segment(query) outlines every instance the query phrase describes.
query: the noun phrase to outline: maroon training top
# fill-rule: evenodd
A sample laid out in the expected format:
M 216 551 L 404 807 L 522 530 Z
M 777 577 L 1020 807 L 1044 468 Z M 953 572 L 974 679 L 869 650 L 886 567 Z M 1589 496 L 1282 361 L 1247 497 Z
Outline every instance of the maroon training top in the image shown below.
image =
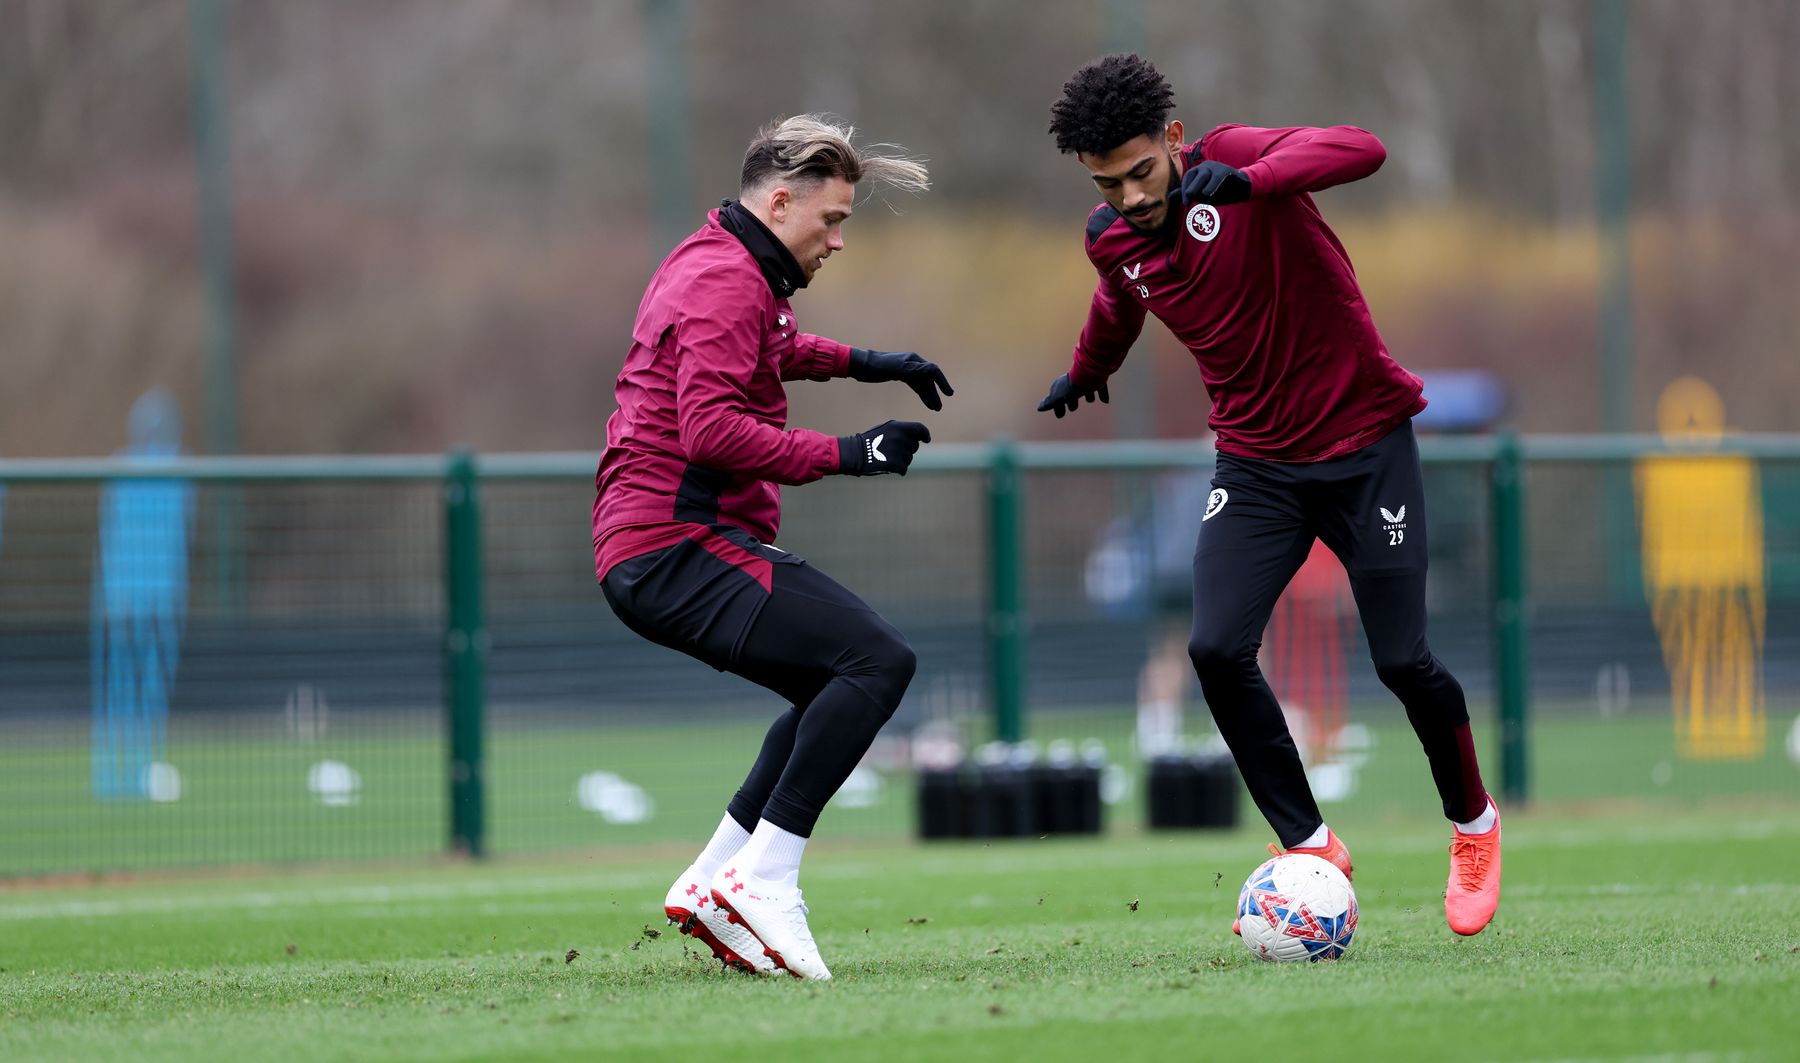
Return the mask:
M 621 561 L 689 539 L 750 572 L 768 586 L 768 563 L 706 530 L 713 522 L 736 526 L 764 543 L 773 541 L 779 528 L 780 484 L 807 484 L 839 469 L 837 438 L 805 429 L 785 430 L 787 407 L 782 381 L 846 376 L 851 348 L 836 341 L 799 332 L 788 299 L 776 297 L 748 248 L 720 224 L 716 209 L 703 227 L 676 247 L 655 272 L 638 310 L 630 349 L 614 392 L 619 409 L 608 420 L 606 448 L 597 472 L 592 522 L 598 579 Z
M 1392 360 L 1371 318 L 1347 254 L 1307 193 L 1369 176 L 1385 161 L 1385 148 L 1374 135 L 1354 127 L 1268 129 L 1224 124 L 1182 150 L 1188 167 L 1210 158 L 1243 170 L 1251 182 L 1252 199 L 1228 206 L 1188 205 L 1165 234 L 1139 235 L 1108 205 L 1093 210 L 1086 229 L 1088 254 L 1101 278 L 1074 354 L 1070 378 L 1078 387 L 1096 387 L 1117 370 L 1142 329 L 1146 311 L 1156 315 L 1193 354 L 1213 403 L 1209 420 L 1220 452 L 1270 460 L 1309 462 L 1336 457 L 1368 444 L 1425 407 L 1421 381 Z

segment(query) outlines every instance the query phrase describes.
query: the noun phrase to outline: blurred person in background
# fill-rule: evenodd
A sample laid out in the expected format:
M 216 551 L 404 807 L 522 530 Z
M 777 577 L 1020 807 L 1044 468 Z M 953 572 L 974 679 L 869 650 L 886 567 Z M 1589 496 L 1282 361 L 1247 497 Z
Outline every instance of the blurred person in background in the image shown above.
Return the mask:
M 860 180 L 919 194 L 929 188 L 926 168 L 915 160 L 860 151 L 852 129 L 826 116 L 798 115 L 759 131 L 744 156 L 738 200 L 727 200 L 657 268 L 639 307 L 597 476 L 592 526 L 599 582 L 612 609 L 633 632 L 765 687 L 792 703 L 774 724 L 711 840 L 666 894 L 666 915 L 735 970 L 830 978 L 813 939 L 797 880 L 803 849 L 826 802 L 837 792 L 898 706 L 915 670 L 915 655 L 903 636 L 859 598 L 805 560 L 771 545 L 779 529 L 780 484 L 806 484 L 828 475 L 903 475 L 930 433 L 920 422 L 891 421 L 843 438 L 788 428 L 784 381 L 846 377 L 865 382 L 902 381 L 934 412 L 952 390 L 942 370 L 916 353 L 871 351 L 800 331 L 789 302 L 844 245 L 843 232 Z
M 1445 915 L 1452 929 L 1468 936 L 1486 927 L 1498 904 L 1501 864 L 1499 815 L 1481 780 L 1463 690 L 1426 644 L 1427 553 L 1421 468 L 1410 419 L 1426 407 L 1419 379 L 1392 360 L 1371 318 L 1346 253 L 1309 194 L 1372 175 L 1386 158 L 1380 140 L 1356 127 L 1264 129 L 1228 123 L 1189 143 L 1173 111 L 1173 89 L 1151 63 L 1135 55 L 1111 55 L 1077 70 L 1053 106 L 1050 130 L 1059 149 L 1084 163 L 1104 202 L 1088 215 L 1084 245 L 1100 278 L 1068 372 L 1057 378 L 1037 409 L 1063 416 L 1085 401 L 1108 401 L 1107 388 L 1151 312 L 1190 349 L 1208 389 L 1218 458 L 1193 557 L 1193 621 L 1187 649 L 1211 712 L 1257 805 L 1279 838 L 1270 850 L 1320 855 L 1351 875 L 1351 854 L 1323 820 L 1280 706 L 1257 663 L 1258 647 L 1276 601 L 1320 538 L 1343 560 L 1379 677 L 1401 702 L 1423 747 L 1453 833 Z
M 90 612 L 90 668 L 92 697 L 91 792 L 106 800 L 166 800 L 173 796 L 166 772 L 169 715 L 187 614 L 190 540 L 194 508 L 194 487 L 181 479 L 124 479 L 104 485 L 100 493 L 98 547 L 93 570 Z M 121 454 L 132 463 L 155 464 L 172 460 L 181 453 L 182 422 L 179 408 L 169 391 L 158 387 L 142 395 L 131 407 L 128 420 L 130 444 Z

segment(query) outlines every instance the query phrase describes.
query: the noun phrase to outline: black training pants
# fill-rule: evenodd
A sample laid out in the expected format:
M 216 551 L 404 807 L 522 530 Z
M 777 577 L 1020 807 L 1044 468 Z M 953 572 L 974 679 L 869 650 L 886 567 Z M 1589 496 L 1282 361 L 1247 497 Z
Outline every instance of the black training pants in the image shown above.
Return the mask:
M 1194 557 L 1194 616 L 1189 648 L 1207 703 L 1252 796 L 1284 847 L 1295 845 L 1316 831 L 1322 819 L 1279 705 L 1256 662 L 1262 634 L 1278 598 L 1306 558 L 1316 536 L 1344 562 L 1378 676 L 1401 701 L 1425 751 L 1448 818 L 1470 821 L 1485 809 L 1485 796 L 1470 737 L 1463 689 L 1430 650 L 1426 640 L 1426 531 L 1420 462 L 1409 421 L 1376 442 L 1342 457 L 1314 463 L 1284 463 L 1220 454 Z
M 914 653 L 903 637 L 862 600 L 798 556 L 759 543 L 737 528 L 715 524 L 709 532 L 769 563 L 767 588 L 753 575 L 691 541 L 622 562 L 608 572 L 601 586 L 616 615 L 637 634 L 770 689 L 792 706 L 770 726 L 754 765 L 726 811 L 748 831 L 762 818 L 791 833 L 809 837 L 826 802 L 837 792 L 898 706 L 917 666 Z

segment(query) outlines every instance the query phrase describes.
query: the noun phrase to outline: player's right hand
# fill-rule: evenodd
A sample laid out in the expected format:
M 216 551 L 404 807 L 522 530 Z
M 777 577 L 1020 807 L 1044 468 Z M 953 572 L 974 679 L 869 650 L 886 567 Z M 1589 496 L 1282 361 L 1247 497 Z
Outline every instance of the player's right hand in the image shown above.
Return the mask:
M 1069 374 L 1065 373 L 1054 381 L 1048 394 L 1037 406 L 1038 412 L 1053 411 L 1058 418 L 1077 408 L 1083 399 L 1092 402 L 1110 402 L 1107 386 L 1104 382 L 1093 388 L 1079 388 L 1073 384 Z
M 889 420 L 864 432 L 840 438 L 840 474 L 862 476 L 896 473 L 904 476 L 920 446 L 931 439 L 929 430 L 923 423 Z

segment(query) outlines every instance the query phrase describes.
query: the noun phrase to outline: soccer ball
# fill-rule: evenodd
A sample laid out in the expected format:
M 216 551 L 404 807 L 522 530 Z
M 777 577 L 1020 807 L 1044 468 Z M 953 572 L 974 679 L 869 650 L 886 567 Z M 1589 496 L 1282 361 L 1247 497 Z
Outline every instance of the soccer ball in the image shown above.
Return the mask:
M 1335 865 L 1317 856 L 1288 853 L 1270 858 L 1251 873 L 1240 892 L 1237 908 L 1241 940 L 1252 953 L 1265 960 L 1282 962 L 1336 959 L 1348 949 L 1357 924 L 1357 903 L 1351 883 Z

